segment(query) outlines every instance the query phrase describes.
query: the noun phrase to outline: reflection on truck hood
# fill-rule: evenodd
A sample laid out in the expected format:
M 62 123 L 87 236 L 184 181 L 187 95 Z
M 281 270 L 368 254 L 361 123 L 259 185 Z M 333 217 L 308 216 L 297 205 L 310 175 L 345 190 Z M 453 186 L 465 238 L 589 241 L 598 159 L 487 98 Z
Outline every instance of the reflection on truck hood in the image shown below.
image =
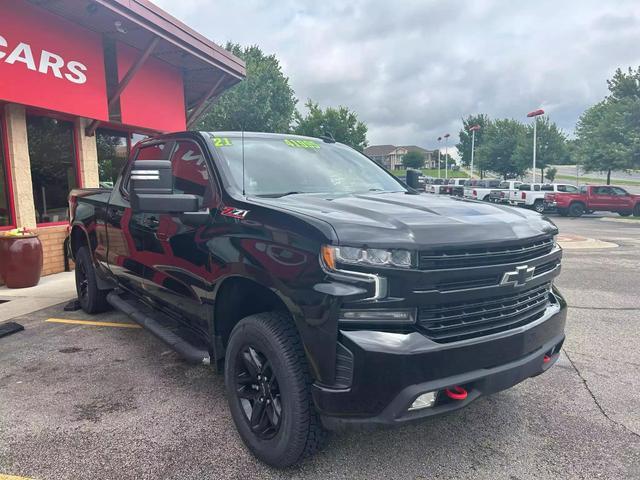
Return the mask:
M 278 198 L 260 199 L 259 203 L 282 209 L 290 210 L 322 220 L 332 225 L 341 244 L 413 248 L 427 246 L 486 243 L 497 243 L 557 233 L 557 229 L 553 223 L 544 217 L 524 209 L 429 195 L 410 195 L 402 193 L 376 193 L 333 197 L 313 194 L 294 195 Z

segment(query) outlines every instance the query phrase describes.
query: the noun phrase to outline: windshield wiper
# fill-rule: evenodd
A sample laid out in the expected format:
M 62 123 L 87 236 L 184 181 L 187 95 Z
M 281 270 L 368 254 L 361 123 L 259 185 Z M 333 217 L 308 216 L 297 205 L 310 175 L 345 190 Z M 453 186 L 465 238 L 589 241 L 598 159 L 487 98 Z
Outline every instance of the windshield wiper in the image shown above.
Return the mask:
M 311 192 L 289 191 L 291 192 L 280 193 L 260 194 L 256 195 L 257 197 L 272 198 L 278 198 L 293 195 L 309 193 Z

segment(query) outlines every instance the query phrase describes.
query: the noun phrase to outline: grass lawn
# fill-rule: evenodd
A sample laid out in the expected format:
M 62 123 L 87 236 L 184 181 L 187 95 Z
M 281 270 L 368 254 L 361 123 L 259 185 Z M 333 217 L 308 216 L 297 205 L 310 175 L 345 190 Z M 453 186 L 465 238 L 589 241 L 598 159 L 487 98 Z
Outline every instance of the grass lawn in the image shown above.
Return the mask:
M 455 171 L 449 170 L 448 178 L 468 178 L 468 174 L 461 170 Z M 438 169 L 421 169 L 421 170 L 425 176 L 434 177 L 438 178 Z M 406 169 L 398 169 L 390 171 L 396 176 L 401 177 L 406 175 Z M 440 173 L 440 177 L 444 178 L 445 172 L 444 167 Z
M 616 185 L 623 185 L 640 186 L 640 181 L 634 180 L 625 180 L 611 179 L 611 184 Z M 607 180 L 603 179 L 580 176 L 579 178 L 581 183 L 586 182 L 594 184 L 605 184 Z M 573 175 L 556 175 L 556 180 L 572 180 L 575 182 L 577 176 Z

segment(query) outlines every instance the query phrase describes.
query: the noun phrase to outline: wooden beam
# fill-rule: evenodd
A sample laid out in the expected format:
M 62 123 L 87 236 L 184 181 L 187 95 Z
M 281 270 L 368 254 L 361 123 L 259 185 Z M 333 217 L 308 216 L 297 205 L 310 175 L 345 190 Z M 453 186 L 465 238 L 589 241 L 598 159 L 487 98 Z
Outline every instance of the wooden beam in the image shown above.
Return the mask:
M 217 82 L 213 86 L 201 99 L 192 111 L 187 120 L 187 129 L 191 128 L 197 121 L 200 117 L 204 111 L 207 105 L 207 101 L 214 96 L 220 86 L 224 80 L 226 76 L 221 75 Z
M 160 37 L 154 36 L 145 49 L 134 63 L 129 69 L 116 88 L 113 94 L 108 101 L 108 110 L 110 111 L 116 104 L 119 100 L 121 95 L 131 81 L 142 67 L 157 45 L 160 40 Z M 88 136 L 93 136 L 96 130 L 100 124 L 100 120 L 93 120 L 90 125 L 86 128 L 85 133 Z

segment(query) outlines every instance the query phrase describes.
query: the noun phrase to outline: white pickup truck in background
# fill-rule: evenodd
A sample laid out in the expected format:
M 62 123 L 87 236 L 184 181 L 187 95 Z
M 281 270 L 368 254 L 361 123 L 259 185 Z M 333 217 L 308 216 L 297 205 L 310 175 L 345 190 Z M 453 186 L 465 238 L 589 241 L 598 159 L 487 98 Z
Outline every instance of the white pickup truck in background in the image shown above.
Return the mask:
M 491 202 L 508 204 L 512 192 L 516 191 L 522 183 L 521 181 L 513 180 L 505 180 L 500 183 L 498 189 L 492 190 L 490 193 L 489 199 Z
M 489 201 L 489 197 L 492 190 L 498 188 L 501 182 L 496 179 L 489 179 L 479 180 L 473 179 L 465 181 L 464 192 L 464 197 L 467 198 L 476 200 Z
M 573 185 L 567 184 L 532 183 L 524 183 L 519 186 L 517 190 L 512 191 L 509 198 L 509 204 L 516 205 L 532 209 L 539 213 L 543 213 L 545 209 L 544 197 L 546 193 L 557 192 L 578 192 L 578 188 Z

